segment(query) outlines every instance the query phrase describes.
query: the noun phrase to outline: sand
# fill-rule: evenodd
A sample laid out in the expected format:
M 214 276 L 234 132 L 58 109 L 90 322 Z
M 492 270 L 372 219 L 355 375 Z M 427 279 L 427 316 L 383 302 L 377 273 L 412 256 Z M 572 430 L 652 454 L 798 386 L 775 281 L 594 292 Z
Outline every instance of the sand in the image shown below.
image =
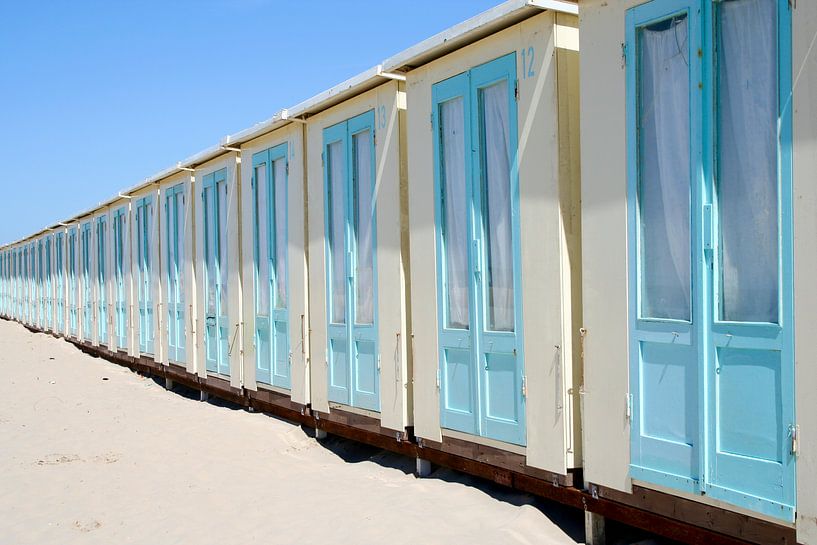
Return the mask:
M 17 324 L 0 320 L 0 544 L 215 544 L 468 544 L 573 544 L 582 537 L 582 513 L 545 503 L 441 468 L 429 478 L 420 479 L 411 474 L 415 461 L 331 437 L 320 444 L 303 428 L 278 419 L 164 390 L 163 385 L 107 361 L 85 355 L 68 343 L 44 334 L 33 334 Z

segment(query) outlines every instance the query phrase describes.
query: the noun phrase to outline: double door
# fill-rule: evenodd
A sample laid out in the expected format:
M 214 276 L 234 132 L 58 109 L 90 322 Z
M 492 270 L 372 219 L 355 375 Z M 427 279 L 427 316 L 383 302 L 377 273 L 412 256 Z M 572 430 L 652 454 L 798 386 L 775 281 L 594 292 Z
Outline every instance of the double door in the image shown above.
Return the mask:
M 185 231 L 185 203 L 184 184 L 182 183 L 167 190 L 165 195 L 166 245 L 167 324 L 168 336 L 169 360 L 181 363 L 185 362 L 185 303 L 184 290 L 185 256 L 184 251 Z
M 58 332 L 64 333 L 65 311 L 65 302 L 64 298 L 65 292 L 64 280 L 65 276 L 65 264 L 64 233 L 61 232 L 56 234 L 55 243 L 55 277 L 56 287 L 55 291 L 56 307 L 56 326 Z
M 253 176 L 252 180 L 255 248 L 255 297 L 256 379 L 261 382 L 287 389 L 291 388 L 291 354 L 289 338 L 288 301 L 287 249 L 287 143 L 253 154 Z
M 376 411 L 380 411 L 380 361 L 377 325 L 375 166 L 374 112 L 370 111 L 324 129 L 324 158 L 327 296 L 327 347 L 329 370 L 329 401 Z
M 68 232 L 68 270 L 67 274 L 68 286 L 69 326 L 70 334 L 76 337 L 78 333 L 78 327 L 79 323 L 78 316 L 78 252 L 77 227 L 71 227 Z
M 108 315 L 107 280 L 107 220 L 105 216 L 100 216 L 96 222 L 96 247 L 97 277 L 96 285 L 97 287 L 97 302 L 96 300 L 98 321 L 97 328 L 99 343 L 108 345 L 108 323 L 109 319 Z
M 113 307 L 114 315 L 114 333 L 117 349 L 127 348 L 127 307 L 125 290 L 126 252 L 130 245 L 126 243 L 128 236 L 126 229 L 127 211 L 124 207 L 114 211 L 112 223 L 113 239 L 113 291 L 114 303 Z
M 785 0 L 730 0 L 716 1 L 671 0 L 644 4 L 627 12 L 627 42 L 629 159 L 630 337 L 632 416 L 631 476 L 638 479 L 716 498 L 779 518 L 793 520 L 795 493 L 795 448 L 793 335 L 790 116 L 788 99 L 791 87 L 789 3 Z
M 514 88 L 516 77 L 516 55 L 510 54 L 433 85 L 432 89 L 435 167 L 437 246 L 439 372 L 441 427 L 521 445 L 525 445 L 525 382 L 522 350 L 519 248 L 519 196 L 516 163 L 517 122 Z
M 229 357 L 228 277 L 229 266 L 228 255 L 228 230 L 229 190 L 226 167 L 203 177 L 202 197 L 204 226 L 204 265 L 205 287 L 204 301 L 205 315 L 205 355 L 207 371 L 227 376 L 230 374 Z
M 153 196 L 148 196 L 138 200 L 136 204 L 136 280 L 138 300 L 138 317 L 139 351 L 144 354 L 154 354 L 154 315 L 152 287 L 153 283 L 153 246 L 155 242 L 154 235 L 154 211 Z
M 81 226 L 81 270 L 82 300 L 83 310 L 82 317 L 83 339 L 90 341 L 92 338 L 93 314 L 94 309 L 93 305 L 92 270 L 92 235 L 91 222 L 87 222 Z

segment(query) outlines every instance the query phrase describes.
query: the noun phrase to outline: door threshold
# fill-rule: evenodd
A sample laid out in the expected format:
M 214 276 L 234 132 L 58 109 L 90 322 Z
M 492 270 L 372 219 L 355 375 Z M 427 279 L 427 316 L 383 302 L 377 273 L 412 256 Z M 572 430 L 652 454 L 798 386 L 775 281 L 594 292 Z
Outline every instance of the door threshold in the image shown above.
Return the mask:
M 341 410 L 352 413 L 377 419 L 379 420 L 381 417 L 381 413 L 377 411 L 373 411 L 368 409 L 365 409 L 330 401 L 328 405 L 330 409 L 336 409 Z
M 524 456 L 526 456 L 526 447 L 519 445 L 498 440 L 482 436 L 474 435 L 463 432 L 442 428 L 441 431 L 442 436 L 491 447 Z

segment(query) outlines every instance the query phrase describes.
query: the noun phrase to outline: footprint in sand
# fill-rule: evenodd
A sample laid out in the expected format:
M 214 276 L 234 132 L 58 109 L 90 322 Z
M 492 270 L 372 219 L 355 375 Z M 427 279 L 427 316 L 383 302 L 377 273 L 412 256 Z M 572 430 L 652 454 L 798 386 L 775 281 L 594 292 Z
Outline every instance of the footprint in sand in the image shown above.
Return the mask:
M 102 523 L 98 521 L 94 520 L 89 522 L 81 522 L 77 520 L 74 522 L 73 527 L 81 532 L 86 533 L 93 531 L 101 527 Z
M 118 453 L 109 452 L 102 455 L 95 456 L 90 460 L 97 463 L 111 464 L 118 461 L 120 456 Z
M 51 454 L 41 459 L 36 461 L 35 464 L 40 466 L 49 465 L 57 465 L 79 461 L 81 460 L 79 456 L 75 454 L 70 454 L 66 455 L 62 454 Z

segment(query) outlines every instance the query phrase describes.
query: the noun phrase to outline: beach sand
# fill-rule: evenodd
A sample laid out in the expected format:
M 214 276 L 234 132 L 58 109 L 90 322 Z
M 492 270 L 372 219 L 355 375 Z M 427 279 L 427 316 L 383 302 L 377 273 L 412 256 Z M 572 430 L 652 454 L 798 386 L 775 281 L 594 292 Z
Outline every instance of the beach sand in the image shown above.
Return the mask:
M 35 544 L 247 544 L 464 544 L 573 544 L 582 537 L 582 513 L 547 503 L 441 468 L 428 479 L 413 476 L 414 460 L 335 438 L 318 443 L 306 429 L 275 418 L 165 390 L 162 384 L 102 359 L 85 355 L 65 341 L 30 332 L 18 324 L 0 320 L 0 545 Z

